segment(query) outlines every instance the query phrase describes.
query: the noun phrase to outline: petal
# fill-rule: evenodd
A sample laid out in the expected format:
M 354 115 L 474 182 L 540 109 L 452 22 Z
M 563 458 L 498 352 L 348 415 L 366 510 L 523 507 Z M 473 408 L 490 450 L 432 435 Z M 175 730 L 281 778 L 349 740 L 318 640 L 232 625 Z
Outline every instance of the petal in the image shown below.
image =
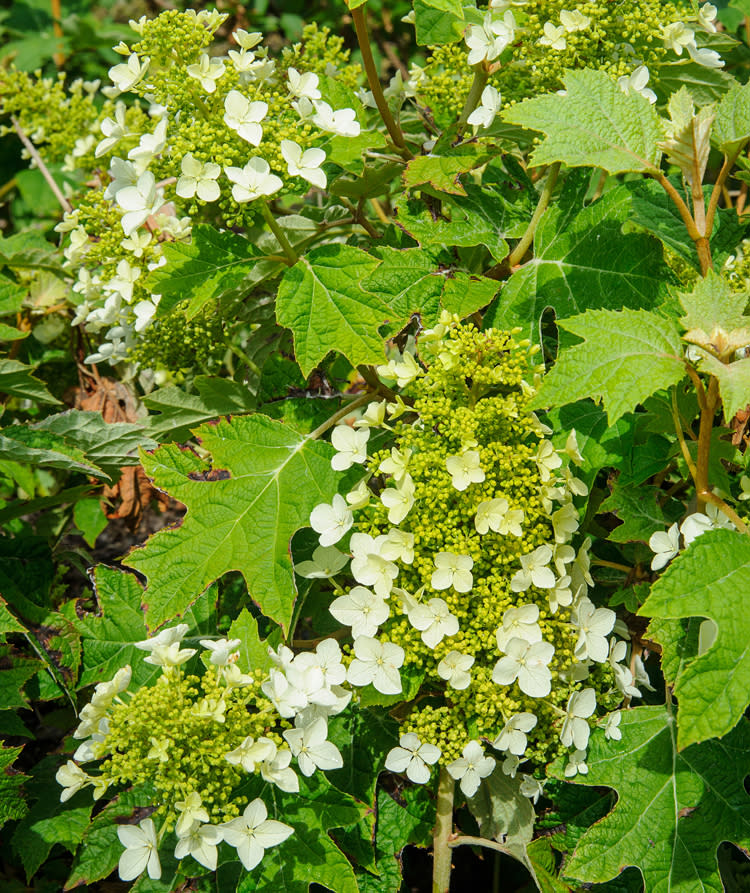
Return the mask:
M 125 881 L 133 880 L 141 874 L 148 864 L 150 855 L 151 849 L 146 847 L 135 849 L 127 849 L 121 856 L 118 865 L 118 872 L 121 879 Z
M 294 829 L 288 825 L 275 820 L 268 820 L 256 829 L 256 837 L 264 848 L 268 848 L 277 845 L 281 843 L 294 833 Z
M 247 825 L 251 828 L 255 828 L 265 821 L 267 817 L 267 809 L 265 804 L 261 799 L 257 798 L 247 805 L 243 813 L 243 817 Z

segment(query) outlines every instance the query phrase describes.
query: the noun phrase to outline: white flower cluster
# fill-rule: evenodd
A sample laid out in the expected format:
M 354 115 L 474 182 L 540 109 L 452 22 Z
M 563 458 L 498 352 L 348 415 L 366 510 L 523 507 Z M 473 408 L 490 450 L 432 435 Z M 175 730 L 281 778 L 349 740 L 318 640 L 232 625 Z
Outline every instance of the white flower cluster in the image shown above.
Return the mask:
M 384 696 L 403 692 L 400 670 L 406 659 L 402 646 L 390 641 L 379 629 L 392 618 L 404 615 L 430 650 L 459 633 L 460 623 L 444 598 L 426 596 L 423 588 L 413 594 L 398 586 L 399 569 L 414 562 L 415 539 L 407 520 L 421 509 L 410 469 L 412 450 L 393 447 L 378 469 L 387 482 L 376 497 L 364 480 L 346 496 L 336 495 L 331 504 L 320 504 L 311 512 L 310 523 L 319 536 L 321 554 L 317 560 L 340 573 L 349 561 L 349 571 L 356 584 L 332 601 L 329 612 L 352 631 L 354 658 L 347 672 L 348 682 L 357 688 L 370 684 Z M 532 587 L 546 593 L 550 615 L 559 614 L 576 635 L 575 664 L 562 681 L 566 685 L 585 681 L 593 664 L 611 662 L 619 690 L 627 698 L 638 694 L 631 671 L 621 663 L 628 646 L 609 638 L 615 623 L 615 611 L 596 607 L 586 594 L 593 581 L 589 572 L 588 539 L 577 552 L 569 543 L 580 524 L 572 496 L 589 492 L 562 459 L 582 464 L 574 430 L 561 450 L 542 436 L 536 454 L 541 501 L 552 525 L 552 540 L 519 557 L 520 567 L 510 579 L 511 590 L 520 595 Z M 499 687 L 516 686 L 528 697 L 543 698 L 551 693 L 555 645 L 543 639 L 539 604 L 521 602 L 506 611 L 495 634 L 499 655 L 491 677 Z M 403 412 L 403 402 L 372 404 L 352 425 L 341 424 L 332 431 L 333 468 L 342 471 L 366 462 L 371 427 L 382 426 Z M 473 523 L 479 535 L 523 536 L 526 520 L 522 509 L 511 508 L 507 498 L 478 499 Z M 441 551 L 432 556 L 431 589 L 438 592 L 452 591 L 470 596 L 474 583 L 472 555 Z M 389 755 L 386 766 L 416 781 L 429 779 L 428 767 L 440 757 L 437 749 L 408 733 Z M 445 459 L 446 484 L 462 494 L 486 480 L 477 442 L 468 439 L 459 452 Z M 494 758 L 484 756 L 479 741 L 468 744 L 462 757 L 448 767 L 469 797 L 495 765 Z M 384 534 L 351 533 L 345 554 L 334 547 L 352 530 L 355 512 L 374 499 L 380 499 L 392 527 Z M 462 691 L 471 685 L 474 656 L 452 648 L 439 662 L 436 675 L 451 688 Z M 408 351 L 377 368 L 381 378 L 405 388 L 425 371 Z M 512 717 L 496 741 L 505 742 L 515 730 L 514 749 L 506 753 L 505 771 L 515 772 L 525 747 L 518 751 L 521 735 L 537 724 L 534 714 L 522 714 L 520 719 Z M 440 340 L 454 320 L 447 316 L 436 329 L 421 336 L 435 362 L 451 368 L 458 358 L 451 354 L 456 342 Z M 575 743 L 582 764 L 588 736 L 580 732 Z M 531 778 L 526 786 L 533 798 L 540 792 Z M 566 731 L 560 737 L 566 748 L 572 743 Z M 591 688 L 585 704 L 596 694 Z
M 99 123 L 102 138 L 96 143 L 95 154 L 98 158 L 112 153 L 124 141 L 139 142 L 120 157 L 112 157 L 109 170 L 111 180 L 104 194 L 121 213 L 122 253 L 114 276 L 93 275 L 81 265 L 96 233 L 88 233 L 77 221 L 76 211 L 68 215 L 57 231 L 70 233 L 65 255 L 68 265 L 78 267 L 78 279 L 73 291 L 80 296 L 73 322 L 103 340 L 85 360 L 89 363 L 107 362 L 112 365 L 126 361 L 130 350 L 155 317 L 160 297 L 159 293 L 134 301 L 134 283 L 142 284 L 148 272 L 163 264 L 160 238 L 185 239 L 190 235 L 190 218 L 176 218 L 167 190 L 170 180 L 159 184 L 149 168 L 154 161 L 170 158 L 181 170 L 174 189 L 177 198 L 208 203 L 216 202 L 226 190 L 239 205 L 264 199 L 280 191 L 284 182 L 261 155 L 251 156 L 242 167 L 202 162 L 189 153 L 175 159 L 169 136 L 182 123 L 167 107 L 152 103 L 148 113 L 156 120 L 152 131 L 139 133 L 127 123 L 125 103 L 117 101 L 112 115 Z M 250 100 L 241 90 L 247 85 L 276 79 L 276 63 L 268 58 L 267 50 L 257 48 L 263 35 L 239 30 L 233 36 L 239 50 L 229 50 L 227 57 L 212 57 L 205 53 L 185 71 L 209 95 L 214 93 L 230 66 L 239 74 L 239 89 L 230 89 L 223 100 L 224 122 L 229 132 L 254 148 L 262 146 L 263 122 L 269 111 L 267 102 Z M 287 69 L 287 86 L 292 106 L 303 120 L 310 120 L 321 132 L 348 137 L 361 133 L 354 108 L 335 109 L 321 99 L 318 74 Z M 321 148 L 306 148 L 289 139 L 281 141 L 280 148 L 289 177 L 298 177 L 323 190 L 328 183 L 323 167 L 327 155 Z M 113 99 L 137 87 L 140 93 L 149 88 L 150 58 L 140 56 L 122 43 L 114 49 L 128 58 L 108 71 L 114 86 L 102 91 Z M 194 16 L 197 26 L 213 31 L 226 16 L 215 12 Z M 147 21 L 130 22 L 133 30 L 142 35 Z M 96 135 L 88 135 L 79 155 L 96 141 Z M 149 262 L 144 261 L 144 249 L 148 249 Z
M 342 768 L 342 756 L 334 744 L 327 740 L 328 718 L 346 709 L 352 694 L 341 687 L 347 676 L 337 641 L 330 639 L 319 642 L 315 650 L 295 654 L 285 646 L 268 652 L 276 665 L 261 686 L 264 695 L 274 704 L 280 717 L 294 720 L 294 727 L 282 733 L 287 745 L 280 747 L 269 737 L 246 737 L 237 747 L 223 755 L 227 762 L 249 773 L 258 772 L 264 781 L 286 792 L 299 792 L 299 779 L 291 764 L 294 758 L 302 775 L 310 776 L 316 771 Z M 174 805 L 180 814 L 175 827 L 177 860 L 189 855 L 213 871 L 217 864 L 217 846 L 222 840 L 235 848 L 242 863 L 249 871 L 261 861 L 265 849 L 280 843 L 293 833 L 292 827 L 268 818 L 265 804 L 259 798 L 249 803 L 241 816 L 220 824 L 210 824 L 210 816 L 195 790 Z M 111 681 L 97 684 L 91 702 L 82 709 L 74 738 L 85 739 L 68 762 L 57 771 L 56 779 L 64 787 L 60 799 L 64 802 L 86 786 L 93 786 L 95 800 L 103 795 L 109 783 L 104 777 L 88 775 L 77 763 L 99 760 L 110 751 L 108 710 L 131 683 L 131 667 L 120 668 Z M 150 817 L 137 825 L 118 826 L 118 837 L 125 848 L 118 868 L 122 880 L 132 880 L 146 870 L 150 878 L 160 878 L 161 868 L 158 851 L 165 829 L 158 833 Z M 196 715 L 225 723 L 225 693 L 253 682 L 253 677 L 242 673 L 237 664 L 240 639 L 199 640 L 225 689 L 220 699 L 203 699 L 192 706 Z M 135 643 L 136 648 L 148 652 L 144 662 L 160 667 L 167 680 L 198 652 L 195 648 L 182 648 L 182 640 L 189 628 L 185 623 L 162 630 L 157 636 Z M 168 741 L 153 739 L 148 759 L 168 761 Z

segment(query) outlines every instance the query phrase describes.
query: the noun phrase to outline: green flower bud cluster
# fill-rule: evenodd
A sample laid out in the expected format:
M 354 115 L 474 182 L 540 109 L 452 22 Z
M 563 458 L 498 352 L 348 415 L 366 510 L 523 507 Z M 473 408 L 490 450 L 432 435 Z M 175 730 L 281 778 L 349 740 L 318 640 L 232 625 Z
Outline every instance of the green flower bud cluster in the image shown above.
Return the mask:
M 78 786 L 93 784 L 95 797 L 101 797 L 105 790 L 147 784 L 155 789 L 154 805 L 169 832 L 179 817 L 179 805 L 196 793 L 214 825 L 238 816 L 248 801 L 236 791 L 252 768 L 239 759 L 228 759 L 247 739 L 267 741 L 280 748 L 285 745 L 280 732 L 290 727 L 260 689 L 267 674 L 260 670 L 242 675 L 232 661 L 218 666 L 205 660 L 202 674 L 184 673 L 182 664 L 195 653 L 192 649 L 177 652 L 177 647 L 162 649 L 166 661 L 156 682 L 129 693 L 130 667 L 121 669 L 112 681 L 98 685 L 91 703 L 83 709 L 77 738 L 92 734 L 75 755 L 81 762 L 99 761 L 94 774 L 86 774 L 73 763 L 72 770 L 80 776 Z M 238 639 L 229 644 L 237 647 Z
M 220 366 L 226 351 L 230 328 L 216 307 L 207 305 L 191 318 L 186 316 L 187 302 L 181 302 L 167 315 L 156 319 L 130 351 L 129 360 L 141 367 L 172 372 L 185 372 L 193 370 L 204 372 L 216 371 Z
M 156 789 L 157 813 L 163 815 L 169 830 L 176 819 L 173 805 L 195 790 L 215 823 L 238 816 L 247 801 L 233 793 L 245 774 L 240 767 L 229 765 L 224 755 L 236 748 L 248 735 L 256 739 L 265 735 L 281 745 L 280 735 L 266 730 L 274 722 L 276 711 L 260 692 L 260 677 L 241 689 L 226 690 L 210 669 L 202 676 L 162 675 L 155 686 L 140 688 L 127 703 L 113 705 L 110 715 L 109 732 L 104 742 L 111 754 L 100 764 L 100 773 L 113 786 L 123 787 L 148 782 Z M 197 709 L 204 700 L 210 703 L 225 702 L 224 720 L 220 722 L 208 715 L 202 715 Z
M 590 68 L 609 72 L 614 77 L 628 75 L 641 64 L 655 70 L 671 56 L 660 38 L 664 25 L 691 17 L 691 5 L 681 0 L 639 0 L 626 4 L 613 3 L 606 0 L 588 0 L 575 4 L 575 9 L 590 20 L 590 26 L 579 30 L 565 32 L 565 49 L 558 50 L 538 42 L 544 37 L 544 24 L 560 25 L 560 13 L 572 9 L 568 0 L 541 0 L 535 3 L 512 9 L 519 27 L 514 42 L 502 56 L 501 64 L 487 82 L 500 91 L 505 106 L 532 96 L 560 89 L 562 73 L 570 69 Z M 418 103 L 428 106 L 440 127 L 445 128 L 455 121 L 463 107 L 473 76 L 464 43 L 432 48 L 417 90 Z
M 602 0 L 585 0 L 574 7 L 590 20 L 590 26 L 581 30 L 565 32 L 566 48 L 560 51 L 537 43 L 544 35 L 545 22 L 560 25 L 560 13 L 571 6 L 563 0 L 542 0 L 528 6 L 526 19 L 522 22 L 524 30 L 520 45 L 514 49 L 513 62 L 506 67 L 510 76 L 506 91 L 508 99 L 518 100 L 537 93 L 554 91 L 561 86 L 561 75 L 565 70 L 585 67 L 606 71 L 615 77 L 628 75 L 639 65 L 655 68 L 666 60 L 670 52 L 664 47 L 661 36 L 663 26 L 683 19 L 692 10 L 689 3 L 658 0 L 636 0 L 627 4 L 615 4 Z M 513 69 L 521 63 L 525 66 L 529 92 L 517 96 L 513 89 Z M 500 78 L 501 91 L 504 85 L 502 72 Z
M 99 114 L 93 98 L 99 82 L 87 83 L 78 79 L 66 87 L 64 74 L 59 72 L 56 78 L 43 78 L 40 71 L 31 74 L 11 68 L 7 70 L 0 70 L 0 116 L 9 115 L 15 116 L 24 132 L 29 136 L 34 144 L 43 148 L 43 156 L 48 163 L 58 164 L 63 162 L 72 150 L 85 154 L 83 143 L 88 142 L 87 152 L 91 151 L 91 133 L 97 126 Z M 11 132 L 13 127 L 0 127 L 0 135 Z
M 440 763 L 449 765 L 472 739 L 495 740 L 507 722 L 522 712 L 538 718 L 528 737 L 527 757 L 542 765 L 566 750 L 559 736 L 569 697 L 584 686 L 594 689 L 599 706 L 615 706 L 623 697 L 616 690 L 603 639 L 598 645 L 596 662 L 584 659 L 576 610 L 594 611 L 588 599 L 588 542 L 577 552 L 568 544 L 580 522 L 571 498 L 587 493 L 584 484 L 573 477 L 567 461 L 580 461 L 573 434 L 564 450 L 555 450 L 544 427 L 528 407 L 534 392 L 533 348 L 510 332 L 476 329 L 446 314 L 437 327 L 418 337 L 418 356 L 427 368 L 424 372 L 411 357 L 378 368 L 385 381 L 399 378 L 410 400 L 405 408 L 390 403 L 392 441 L 366 458 L 370 491 L 377 494 L 354 512 L 354 532 L 372 537 L 372 541 L 352 538 L 352 573 L 360 583 L 382 566 L 383 555 L 393 567 L 388 616 L 377 636 L 404 649 L 402 679 L 422 679 L 419 698 L 412 702 L 401 728 L 440 748 Z M 546 682 L 498 681 L 496 666 L 502 655 L 537 642 L 549 651 Z M 521 609 L 534 628 L 523 643 L 524 630 L 508 626 Z M 403 542 L 405 538 L 414 545 L 396 557 L 386 542 Z M 462 679 L 451 675 L 451 661 L 469 661 Z M 534 555 L 549 567 L 541 573 L 526 570 Z M 363 542 L 371 542 L 381 558 L 363 558 Z M 399 492 L 407 493 L 404 511 L 397 502 Z M 442 620 L 432 621 L 429 611 L 442 612 Z M 452 581 L 439 568 L 453 567 Z M 607 633 L 615 616 L 606 612 Z M 499 644 L 503 623 L 510 630 Z

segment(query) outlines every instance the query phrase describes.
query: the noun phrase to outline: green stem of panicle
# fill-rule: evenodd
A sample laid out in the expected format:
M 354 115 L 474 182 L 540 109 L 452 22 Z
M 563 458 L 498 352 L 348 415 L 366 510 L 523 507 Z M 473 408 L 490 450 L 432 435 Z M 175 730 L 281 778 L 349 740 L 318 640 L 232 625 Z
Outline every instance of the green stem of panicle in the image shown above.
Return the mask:
M 454 780 L 447 771 L 445 767 L 441 767 L 437 795 L 437 812 L 433 835 L 433 851 L 434 855 L 433 872 L 433 893 L 448 893 L 450 885 L 452 850 L 449 841 L 452 831 L 453 804 L 454 792 Z
M 290 266 L 294 265 L 299 259 L 299 258 L 284 234 L 283 231 L 273 216 L 266 202 L 261 198 L 258 203 L 264 218 L 280 245 L 285 255 Z
M 549 203 L 558 179 L 561 163 L 557 162 L 551 165 L 535 211 L 524 235 L 509 256 L 508 263 L 511 269 L 520 263 L 533 240 L 539 222 Z
M 414 157 L 406 145 L 403 133 L 392 115 L 380 83 L 370 44 L 365 15 L 366 4 L 351 11 L 351 13 L 367 79 L 379 112 L 394 145 L 402 156 L 407 160 Z
M 457 137 L 460 137 L 467 124 L 469 117 L 479 103 L 481 98 L 482 93 L 487 83 L 489 76 L 484 63 L 480 62 L 474 68 L 474 77 L 457 125 Z

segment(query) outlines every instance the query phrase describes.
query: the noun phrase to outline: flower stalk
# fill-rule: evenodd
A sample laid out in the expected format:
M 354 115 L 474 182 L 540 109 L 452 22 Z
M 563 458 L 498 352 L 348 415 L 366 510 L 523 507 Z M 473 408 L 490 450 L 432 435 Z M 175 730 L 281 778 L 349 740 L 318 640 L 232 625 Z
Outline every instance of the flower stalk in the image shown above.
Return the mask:
M 451 864 L 452 854 L 451 843 L 454 791 L 454 781 L 445 767 L 441 767 L 438 786 L 436 819 L 433 836 L 433 851 L 434 855 L 433 872 L 433 893 L 448 893 L 450 885 Z

